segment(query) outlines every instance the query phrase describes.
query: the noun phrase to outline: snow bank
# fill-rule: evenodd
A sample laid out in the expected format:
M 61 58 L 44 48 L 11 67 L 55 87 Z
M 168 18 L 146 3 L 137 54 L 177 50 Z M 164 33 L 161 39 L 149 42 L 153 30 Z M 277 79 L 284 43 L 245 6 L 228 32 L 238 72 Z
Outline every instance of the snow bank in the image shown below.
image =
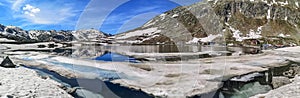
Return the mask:
M 60 98 L 58 97 L 65 98 L 72 98 L 72 96 L 67 93 L 67 92 L 60 88 L 58 87 L 62 84 L 59 84 L 59 83 L 49 79 L 50 78 L 44 79 L 40 78 L 35 71 L 27 69 L 22 67 L 11 69 L 1 68 L 0 66 L 0 72 L 1 76 L 0 81 L 1 84 L 0 89 L 0 94 L 3 98 L 3 96 L 9 97 L 7 96 L 20 97 L 33 97 L 31 98 L 40 97 L 51 97 Z
M 210 34 L 209 36 L 202 38 L 195 38 L 195 37 L 191 40 L 186 43 L 189 44 L 198 43 L 199 41 L 204 42 L 211 42 L 218 37 L 219 37 L 223 36 L 220 34 L 214 35 Z
M 136 36 L 140 36 L 144 34 L 146 34 L 151 35 L 155 33 L 160 33 L 155 31 L 158 31 L 157 28 L 147 28 L 149 29 L 142 30 L 138 30 L 133 32 L 125 33 L 125 34 L 121 36 L 116 38 L 117 39 L 124 39 Z

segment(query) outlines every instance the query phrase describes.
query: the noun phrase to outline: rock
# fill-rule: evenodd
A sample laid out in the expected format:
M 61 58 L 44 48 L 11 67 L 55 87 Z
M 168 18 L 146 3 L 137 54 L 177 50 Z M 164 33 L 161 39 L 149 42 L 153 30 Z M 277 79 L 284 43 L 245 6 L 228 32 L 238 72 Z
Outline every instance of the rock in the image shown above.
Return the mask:
M 38 45 L 38 48 L 45 48 L 47 46 L 45 45 Z
M 8 56 L 2 61 L 2 63 L 0 65 L 1 67 L 10 68 L 15 68 L 16 66 L 11 60 Z
M 269 91 L 268 93 L 256 95 L 252 97 L 249 98 L 299 98 L 300 88 L 300 84 L 299 86 L 300 82 L 298 78 L 300 77 L 295 77 L 295 81 L 289 84 L 285 85 L 273 90 Z
M 277 76 L 279 77 L 273 77 L 272 80 L 272 84 L 274 89 L 278 88 L 284 85 L 291 83 L 291 80 L 290 82 L 289 78 L 281 76 Z

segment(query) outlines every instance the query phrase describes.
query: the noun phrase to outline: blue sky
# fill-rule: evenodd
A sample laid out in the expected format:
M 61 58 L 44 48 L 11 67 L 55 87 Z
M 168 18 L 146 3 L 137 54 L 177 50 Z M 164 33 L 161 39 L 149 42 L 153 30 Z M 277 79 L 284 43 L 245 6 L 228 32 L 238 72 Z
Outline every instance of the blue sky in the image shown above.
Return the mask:
M 140 26 L 145 23 L 152 18 L 166 11 L 174 8 L 181 5 L 189 5 L 200 1 L 198 0 L 0 0 L 0 12 L 1 10 L 0 19 L 0 24 L 18 26 L 24 29 L 28 30 L 32 29 L 53 30 L 67 30 L 88 29 L 92 28 L 100 30 L 107 33 L 114 34 L 125 31 L 133 29 Z

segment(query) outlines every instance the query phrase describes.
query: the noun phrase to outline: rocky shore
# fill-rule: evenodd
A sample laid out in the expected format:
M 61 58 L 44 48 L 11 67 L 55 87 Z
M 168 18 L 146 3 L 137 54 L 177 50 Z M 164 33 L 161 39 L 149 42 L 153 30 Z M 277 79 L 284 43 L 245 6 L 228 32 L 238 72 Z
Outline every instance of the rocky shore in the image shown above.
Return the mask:
M 36 73 L 35 71 L 25 68 L 21 67 L 15 68 L 4 68 L 0 67 L 0 72 L 1 76 L 0 83 L 0 96 L 5 98 L 26 97 L 36 98 L 43 97 L 54 97 L 59 98 L 57 97 L 64 98 L 73 98 L 72 96 L 62 89 L 59 87 L 63 86 L 59 83 L 49 78 L 43 78 Z

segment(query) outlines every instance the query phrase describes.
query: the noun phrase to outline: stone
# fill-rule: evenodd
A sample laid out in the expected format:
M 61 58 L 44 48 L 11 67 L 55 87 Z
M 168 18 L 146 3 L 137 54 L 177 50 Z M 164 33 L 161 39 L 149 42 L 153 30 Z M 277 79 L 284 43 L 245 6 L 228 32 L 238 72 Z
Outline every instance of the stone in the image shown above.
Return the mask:
M 291 80 L 290 82 L 289 78 L 283 76 L 279 76 L 277 77 L 273 77 L 272 82 L 273 88 L 275 89 L 287 84 L 291 83 Z
M 2 63 L 0 65 L 1 67 L 10 68 L 15 68 L 16 66 L 8 56 L 2 61 Z

